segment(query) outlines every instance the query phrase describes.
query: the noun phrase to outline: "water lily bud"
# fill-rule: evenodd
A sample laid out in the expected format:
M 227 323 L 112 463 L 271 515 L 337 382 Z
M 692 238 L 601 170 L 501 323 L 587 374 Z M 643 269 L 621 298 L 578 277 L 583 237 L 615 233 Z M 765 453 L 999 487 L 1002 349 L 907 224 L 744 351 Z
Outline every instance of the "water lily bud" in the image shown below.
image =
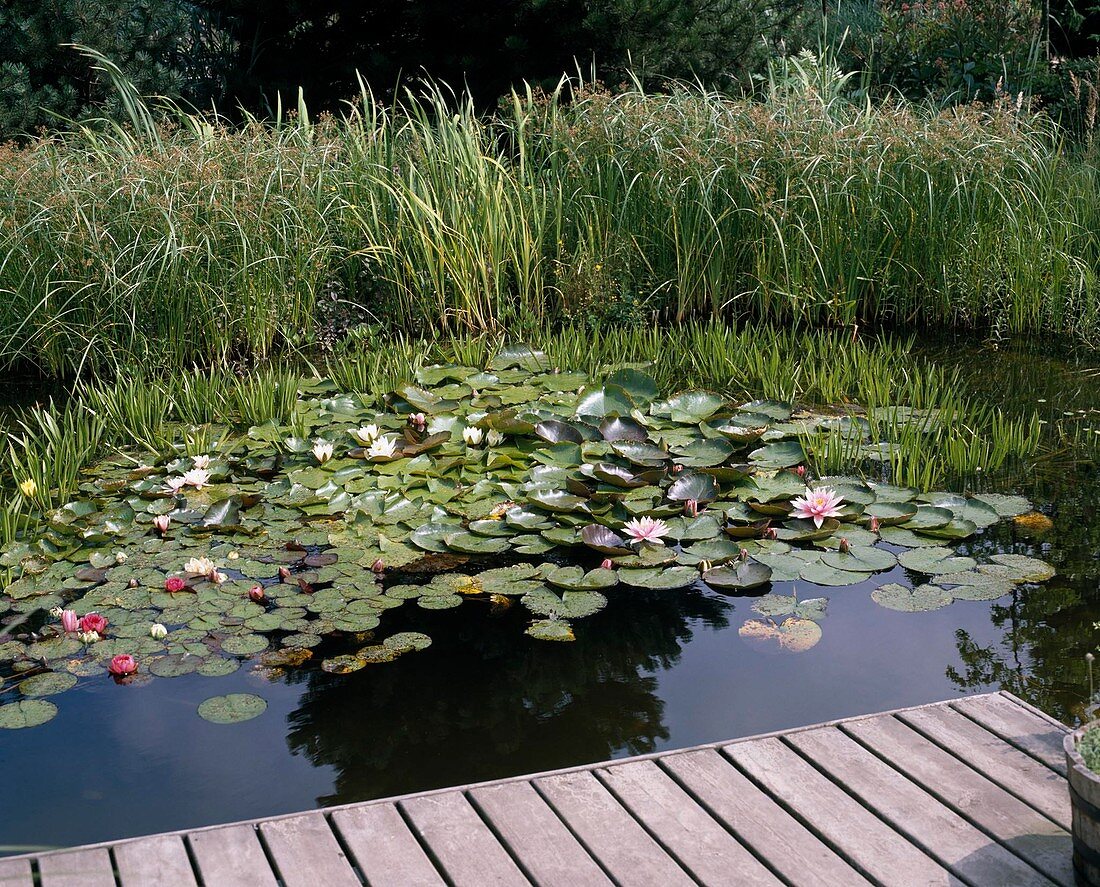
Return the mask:
M 120 551 L 116 552 L 114 556 L 116 564 L 124 564 L 128 559 L 128 555 L 124 552 Z
M 748 550 L 744 548 L 740 548 L 738 554 L 739 560 L 743 562 L 748 560 L 749 555 Z
M 371 568 L 372 572 L 379 574 L 385 571 L 385 565 L 381 558 L 378 558 L 372 563 Z
M 95 631 L 85 631 L 80 634 L 80 639 L 84 644 L 89 645 L 99 641 L 101 636 Z
M 139 581 L 135 578 L 131 578 L 128 583 L 128 588 L 135 588 L 139 587 Z
M 845 538 L 841 538 L 839 541 L 839 551 L 846 554 L 850 552 L 850 545 L 849 541 Z
M 1094 661 L 1094 655 L 1090 652 L 1085 654 L 1085 660 L 1090 663 Z
M 278 574 L 281 580 L 285 581 L 289 581 L 291 577 L 291 572 L 289 568 L 285 566 L 280 566 L 278 570 Z
M 763 535 L 765 539 L 774 540 L 778 539 L 778 535 L 776 529 L 772 527 L 769 527 L 765 529 Z
M 683 505 L 683 512 L 685 516 L 693 518 L 697 517 L 698 513 L 698 501 L 694 499 L 687 499 Z
M 484 435 L 481 429 L 476 427 L 470 426 L 463 429 L 463 438 L 466 444 L 471 447 L 475 447 L 481 444 Z
M 312 448 L 312 453 L 320 464 L 324 464 L 332 459 L 334 451 L 334 445 L 330 442 L 318 439 L 314 444 Z
M 705 573 L 713 568 L 713 563 L 708 560 L 701 560 L 698 565 L 699 571 Z
M 153 524 L 156 530 L 162 535 L 168 531 L 171 522 L 170 515 L 159 515 L 153 518 Z
M 265 600 L 265 593 L 262 585 L 256 584 L 249 589 L 248 596 L 253 602 L 260 603 Z
M 671 472 L 675 474 L 682 472 L 683 466 L 679 464 L 674 464 L 671 468 Z
M 60 606 L 55 606 L 48 611 L 52 617 L 60 619 L 64 611 L 64 608 Z
M 874 533 L 879 533 L 880 531 L 881 523 L 879 518 L 872 516 L 869 526 L 870 531 Z
M 137 662 L 132 655 L 126 654 L 119 654 L 112 658 L 108 665 L 108 670 L 112 675 L 119 676 L 124 676 L 132 674 L 137 671 Z
M 28 498 L 33 497 L 36 493 L 38 488 L 36 482 L 32 479 L 28 478 L 19 484 L 19 489 L 22 495 Z
M 806 473 L 806 467 L 803 465 L 798 465 L 794 470 L 797 475 L 801 478 L 804 478 Z
M 60 618 L 64 631 L 69 632 L 76 632 L 79 628 L 79 619 L 76 613 L 71 608 L 63 611 Z
M 609 558 L 604 558 L 600 565 L 601 569 L 609 570 L 613 569 L 613 561 Z
M 228 553 L 227 559 L 232 560 L 239 559 L 240 553 L 234 550 Z
M 504 441 L 505 437 L 502 433 L 494 429 L 487 432 L 486 437 L 487 444 L 491 447 L 499 446 Z
M 424 413 L 421 412 L 408 415 L 408 424 L 418 431 L 424 431 L 427 425 L 427 421 Z
M 153 623 L 150 628 L 149 633 L 152 638 L 158 640 L 164 639 L 168 633 L 167 627 L 160 623 Z

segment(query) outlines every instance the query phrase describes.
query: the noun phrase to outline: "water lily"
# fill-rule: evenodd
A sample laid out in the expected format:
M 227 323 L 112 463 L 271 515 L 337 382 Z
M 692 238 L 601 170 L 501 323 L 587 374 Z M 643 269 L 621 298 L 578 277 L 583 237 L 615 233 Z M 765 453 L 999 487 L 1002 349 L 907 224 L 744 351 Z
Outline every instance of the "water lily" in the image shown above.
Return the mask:
M 254 602 L 259 603 L 263 602 L 265 599 L 265 593 L 262 585 L 257 583 L 250 588 L 248 594 L 249 599 Z
M 613 569 L 613 561 L 609 558 L 604 558 L 600 564 L 600 568 L 607 570 Z
M 189 574 L 206 577 L 211 580 L 217 572 L 216 566 L 212 560 L 204 556 L 205 557 L 193 558 L 189 559 L 183 566 L 184 572 Z
M 125 552 L 119 551 L 114 554 L 115 563 L 120 565 L 125 563 L 128 559 L 128 556 Z
M 200 455 L 192 457 L 192 468 L 205 469 L 209 468 L 210 462 L 211 460 L 209 455 Z
M 646 516 L 628 521 L 624 526 L 624 530 L 633 542 L 649 542 L 655 544 L 664 544 L 662 537 L 668 535 L 669 529 L 664 521 Z
M 150 637 L 156 640 L 161 640 L 167 637 L 168 631 L 165 625 L 158 623 L 153 623 L 150 627 L 149 631 Z
M 793 471 L 800 477 L 804 478 L 806 473 L 806 466 L 799 464 Z
M 108 620 L 97 613 L 93 612 L 87 614 L 79 620 L 78 626 L 81 631 L 86 632 L 93 632 L 102 635 L 105 631 L 108 624 Z
M 486 435 L 486 441 L 489 447 L 498 447 L 505 439 L 505 435 L 494 429 L 488 431 Z
M 48 611 L 51 616 L 59 619 L 64 611 L 64 608 L 60 606 L 54 606 Z
M 28 478 L 19 483 L 19 489 L 22 495 L 28 498 L 33 497 L 36 493 L 38 488 L 36 482 L 32 479 Z
M 385 565 L 381 558 L 378 558 L 372 563 L 371 568 L 372 572 L 378 574 L 384 572 L 385 568 Z
M 361 446 L 368 446 L 380 436 L 380 428 L 375 424 L 370 424 L 353 429 L 349 429 L 349 433 Z
M 126 676 L 135 673 L 138 667 L 137 662 L 133 656 L 129 654 L 119 654 L 112 658 L 108 665 L 108 670 L 112 675 L 119 676 Z
M 749 556 L 749 551 L 743 547 L 739 548 L 738 559 L 743 562 L 747 561 Z
M 850 544 L 847 538 L 842 537 L 839 541 L 838 548 L 840 553 L 850 553 Z
M 425 414 L 421 412 L 409 414 L 408 421 L 409 425 L 418 431 L 424 431 L 427 425 L 427 420 Z
M 62 611 L 60 617 L 63 630 L 68 633 L 73 633 L 78 631 L 80 627 L 80 620 L 74 610 L 67 609 Z
M 168 530 L 171 522 L 170 515 L 159 515 L 153 518 L 153 524 L 158 533 L 164 535 Z
M 223 572 L 216 570 L 206 578 L 210 581 L 218 585 L 222 584 L 228 580 L 228 576 Z
M 699 509 L 699 504 L 697 500 L 693 499 L 686 499 L 683 505 L 683 512 L 685 516 L 692 518 L 697 517 Z
M 484 436 L 483 431 L 479 428 L 470 426 L 463 429 L 463 438 L 466 444 L 471 447 L 476 447 L 481 444 Z
M 172 593 L 182 591 L 186 586 L 185 580 L 178 576 L 171 576 L 166 578 L 164 585 L 165 590 Z
M 387 436 L 383 436 L 375 440 L 370 446 L 367 451 L 368 458 L 391 458 L 396 454 L 397 448 L 395 439 Z
M 101 640 L 101 637 L 99 633 L 95 631 L 84 631 L 79 635 L 80 639 L 86 646 L 97 642 Z
M 320 464 L 324 464 L 332 459 L 334 451 L 334 445 L 330 442 L 319 439 L 315 441 L 311 451 Z
M 182 488 L 187 485 L 187 480 L 181 476 L 174 476 L 166 479 L 166 486 L 174 493 L 179 493 Z
M 879 533 L 881 528 L 881 522 L 879 518 L 872 516 L 870 521 L 869 528 L 872 533 Z
M 841 516 L 839 508 L 843 501 L 833 488 L 823 487 L 815 490 L 807 486 L 804 496 L 792 500 L 793 509 L 792 513 L 795 517 L 813 520 L 816 527 L 820 528 L 826 518 L 832 518 Z
M 200 490 L 205 486 L 209 484 L 210 478 L 210 471 L 202 468 L 193 468 L 183 474 L 184 485 L 190 485 Z

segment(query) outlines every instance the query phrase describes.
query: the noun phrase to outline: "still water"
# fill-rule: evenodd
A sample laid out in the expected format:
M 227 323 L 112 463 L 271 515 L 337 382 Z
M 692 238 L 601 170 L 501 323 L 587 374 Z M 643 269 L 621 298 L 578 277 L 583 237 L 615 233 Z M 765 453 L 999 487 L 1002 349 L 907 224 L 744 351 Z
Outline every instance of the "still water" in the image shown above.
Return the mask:
M 59 716 L 42 727 L 0 734 L 0 852 L 83 843 L 356 801 L 729 738 L 1005 687 L 1069 723 L 1081 717 L 1090 694 L 1083 656 L 1100 642 L 1100 473 L 1093 465 L 1054 455 L 1028 476 L 1001 480 L 994 487 L 1028 495 L 1055 523 L 1041 540 L 1018 535 L 1012 525 L 995 526 L 961 548 L 980 552 L 1008 551 L 1042 557 L 1058 567 L 1058 577 L 991 603 L 961 601 L 929 613 L 900 613 L 875 605 L 868 593 L 883 582 L 911 580 L 900 567 L 856 587 L 826 588 L 798 582 L 799 597 L 829 597 L 821 642 L 805 653 L 779 653 L 738 636 L 753 601 L 701 588 L 678 592 L 614 591 L 605 611 L 577 623 L 575 644 L 542 643 L 525 636 L 522 612 L 495 614 L 476 600 L 442 613 L 407 607 L 387 613 L 387 630 L 425 630 L 435 641 L 426 651 L 344 676 L 303 669 L 270 679 L 247 669 L 219 679 L 192 675 L 122 688 L 107 680 L 86 680 L 66 694 Z M 1048 416 L 1100 407 L 1100 379 L 1080 366 L 1001 353 L 968 359 L 949 348 L 942 356 L 968 367 L 974 388 L 1005 407 L 1038 405 Z M 232 727 L 207 723 L 196 714 L 196 705 L 211 695 L 252 692 L 268 700 L 266 713 Z M 790 593 L 792 583 L 781 583 L 772 590 Z

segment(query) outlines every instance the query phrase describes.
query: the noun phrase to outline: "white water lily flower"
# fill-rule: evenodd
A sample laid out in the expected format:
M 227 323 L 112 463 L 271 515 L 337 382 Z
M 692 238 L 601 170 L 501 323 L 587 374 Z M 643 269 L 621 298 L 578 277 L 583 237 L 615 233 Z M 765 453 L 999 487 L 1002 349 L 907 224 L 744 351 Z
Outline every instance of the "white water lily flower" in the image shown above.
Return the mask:
M 183 474 L 184 485 L 190 485 L 199 490 L 210 483 L 210 473 L 207 469 L 193 468 Z
M 185 573 L 204 576 L 211 577 L 217 572 L 216 566 L 212 560 L 206 557 L 192 558 L 184 564 L 183 569 Z
M 177 494 L 187 483 L 184 477 L 180 476 L 178 477 L 174 476 L 166 479 L 166 484 L 171 491 Z
M 210 455 L 199 455 L 192 458 L 192 464 L 193 468 L 201 469 L 205 469 L 209 468 L 210 462 Z
M 128 560 L 128 556 L 125 552 L 121 551 L 117 551 L 114 555 L 115 562 L 120 565 L 124 563 Z
M 151 638 L 158 640 L 164 639 L 168 633 L 167 627 L 160 623 L 153 623 L 150 628 L 149 633 Z
M 469 426 L 463 429 L 463 438 L 466 444 L 471 447 L 475 447 L 481 444 L 484 435 L 481 429 L 473 426 Z
M 213 573 L 208 576 L 208 579 L 216 584 L 222 584 L 228 580 L 228 576 L 224 573 L 214 569 Z
M 383 436 L 375 440 L 370 446 L 367 451 L 368 458 L 388 458 L 393 457 L 396 453 L 397 448 L 395 439 L 387 436 Z
M 494 429 L 495 430 L 489 430 L 486 435 L 486 441 L 489 447 L 494 447 L 498 446 L 504 441 L 505 437 L 502 433 Z
M 354 429 L 349 429 L 349 434 L 362 446 L 368 446 L 380 436 L 380 428 L 375 424 L 370 424 Z
M 331 442 L 319 439 L 315 441 L 312 449 L 312 453 L 320 464 L 324 464 L 333 458 L 334 446 Z
M 102 638 L 97 631 L 87 631 L 81 633 L 79 636 L 82 642 L 87 645 L 97 642 Z

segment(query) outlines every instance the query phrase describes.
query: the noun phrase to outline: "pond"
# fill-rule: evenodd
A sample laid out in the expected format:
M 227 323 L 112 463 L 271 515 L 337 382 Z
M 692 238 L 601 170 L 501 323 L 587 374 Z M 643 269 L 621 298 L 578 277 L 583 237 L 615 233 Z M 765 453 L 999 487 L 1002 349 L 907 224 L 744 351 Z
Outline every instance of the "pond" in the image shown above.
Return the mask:
M 869 592 L 888 583 L 917 584 L 901 565 L 840 588 L 801 581 L 773 581 L 771 592 L 829 600 L 817 642 L 787 647 L 744 627 L 762 620 L 757 598 L 721 592 L 700 581 L 680 590 L 608 589 L 606 607 L 573 623 L 574 643 L 541 642 L 525 633 L 532 615 L 523 608 L 474 598 L 451 610 L 400 607 L 386 612 L 383 633 L 423 632 L 433 639 L 428 648 L 342 675 L 317 668 L 323 657 L 347 651 L 322 645 L 306 668 L 248 668 L 215 678 L 192 673 L 121 687 L 104 676 L 81 681 L 57 697 L 58 716 L 32 729 L 0 731 L 0 766 L 6 780 L 0 798 L 0 842 L 3 852 L 82 843 L 362 800 L 724 739 L 1005 687 L 1069 723 L 1083 715 L 1089 692 L 1083 655 L 1095 649 L 1100 608 L 1100 478 L 1094 465 L 1058 459 L 1027 478 L 1004 478 L 995 488 L 1027 496 L 1055 525 L 1040 538 L 1004 520 L 955 545 L 959 556 L 1014 553 L 1043 558 L 1059 571 L 1049 582 L 1020 585 L 996 600 L 961 600 L 928 612 L 903 612 L 876 604 Z M 954 348 L 943 354 L 971 370 L 973 388 L 1009 407 L 1046 403 L 1050 417 L 1095 407 L 1100 384 L 1093 374 L 1063 362 L 983 352 L 980 362 Z M 268 703 L 261 716 L 230 725 L 207 722 L 195 710 L 212 695 L 255 694 Z

